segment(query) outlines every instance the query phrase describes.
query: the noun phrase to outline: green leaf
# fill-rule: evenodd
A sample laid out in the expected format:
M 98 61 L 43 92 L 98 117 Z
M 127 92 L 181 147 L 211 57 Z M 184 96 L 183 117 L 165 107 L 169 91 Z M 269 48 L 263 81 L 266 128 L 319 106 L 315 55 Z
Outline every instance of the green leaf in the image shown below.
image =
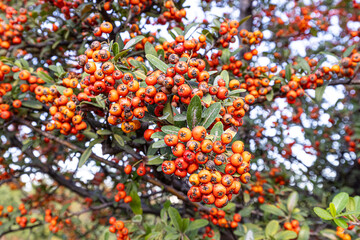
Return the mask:
M 331 215 L 333 216 L 331 217 L 335 217 L 336 215 L 336 209 L 334 203 L 330 203 L 330 207 L 329 205 Z
M 232 96 L 237 94 L 240 93 L 246 92 L 246 89 L 235 89 L 237 90 L 233 90 L 229 92 L 229 96 Z
M 329 212 L 321 208 L 317 207 L 316 207 L 313 209 L 316 214 L 321 218 L 325 220 L 332 220 L 333 218 Z
M 184 33 L 184 37 L 189 31 L 189 30 L 195 26 L 199 25 L 199 23 L 193 22 L 195 23 L 191 23 L 185 26 Z
M 267 212 L 273 214 L 277 216 L 285 216 L 285 213 L 280 209 L 273 205 L 268 205 L 268 204 L 266 205 L 261 205 L 260 208 L 262 210 L 265 212 Z
M 169 123 L 174 124 L 174 120 L 173 113 L 170 101 L 168 101 L 165 105 L 164 109 L 163 110 L 163 114 L 165 114 L 161 117 L 158 118 L 162 120 L 167 120 Z
M 298 196 L 299 198 L 297 191 L 296 193 L 295 191 L 291 193 L 288 199 L 287 204 L 287 208 L 290 213 L 291 213 L 296 206 L 298 201 Z
M 175 208 L 171 207 L 169 207 L 168 212 L 169 216 L 171 220 L 171 221 L 177 230 L 180 231 L 181 229 L 182 221 L 181 217 L 179 213 Z
M 156 155 L 157 156 L 147 156 L 149 157 L 148 161 L 146 165 L 157 165 L 162 164 L 164 160 L 160 157 L 163 157 L 168 154 L 164 154 L 160 156 Z
M 111 135 L 112 133 L 112 131 L 105 129 L 101 130 L 98 130 L 97 133 L 99 135 Z
M 167 64 L 166 64 L 155 56 L 148 54 L 146 54 L 146 56 L 147 60 L 157 68 L 164 73 L 166 73 L 167 69 L 169 68 Z
M 160 131 L 158 132 L 156 132 L 151 135 L 151 137 L 152 139 L 159 138 L 161 139 L 164 138 L 164 137 L 166 134 Z
M 68 204 L 63 205 L 59 213 L 60 216 L 64 214 L 65 212 L 71 204 L 72 203 L 68 203 Z
M 161 129 L 161 131 L 167 134 L 173 134 L 177 135 L 180 129 L 180 128 L 170 125 L 165 125 L 167 126 L 163 126 Z
M 147 55 L 149 55 L 147 54 L 152 55 L 156 57 L 157 55 L 157 53 L 154 47 L 152 46 L 154 45 L 149 42 L 146 42 L 145 45 L 145 54 Z
M 113 60 L 115 63 L 119 60 L 118 59 L 127 54 L 131 49 L 127 49 L 127 50 L 120 51 L 117 55 L 116 54 Z
M 348 225 L 345 220 L 341 219 L 334 219 L 335 224 L 342 228 L 346 229 L 347 227 L 348 229 Z
M 255 240 L 253 231 L 251 230 L 249 230 L 246 234 L 244 240 Z
M 181 232 L 185 232 L 187 229 L 189 225 L 190 221 L 190 219 L 188 218 L 184 218 L 183 220 L 182 218 L 181 231 Z
M 114 54 L 115 57 L 118 53 L 119 55 L 119 45 L 116 41 L 114 44 L 113 42 L 112 50 Z
M 221 139 L 221 134 L 225 131 L 223 130 L 224 128 L 222 122 L 220 122 L 220 121 L 216 123 L 212 128 L 210 132 L 210 135 L 213 135 L 215 138 L 214 142 L 215 141 L 217 141 Z
M 355 202 L 354 198 L 350 197 L 349 196 L 349 201 L 347 205 L 346 206 L 346 210 L 349 211 L 354 211 L 355 209 Z
M 79 168 L 84 165 L 84 164 L 88 159 L 92 153 L 92 149 L 94 145 L 102 141 L 102 139 L 96 139 L 92 141 L 91 141 L 88 147 L 82 154 L 79 161 L 78 166 Z
M 266 94 L 266 97 L 267 101 L 271 102 L 272 101 L 274 96 L 274 92 L 272 88 L 271 91 Z
M 185 35 L 182 30 L 178 27 L 174 27 L 173 30 L 179 35 L 183 35 L 184 36 Z
M 125 144 L 123 138 L 118 134 L 114 134 L 114 138 L 115 140 L 119 145 L 120 146 L 124 146 Z
M 288 81 L 292 80 L 291 79 L 291 64 L 287 64 L 285 68 L 285 77 L 287 80 Z
M 54 79 L 46 73 L 42 71 L 41 71 L 37 73 L 38 77 L 39 77 L 43 80 L 48 83 L 54 83 Z
M 132 200 L 129 204 L 134 214 L 140 214 L 140 216 L 143 212 L 141 205 L 141 201 L 135 184 L 133 184 L 130 193 L 131 198 L 132 196 Z
M 348 193 L 343 192 L 338 194 L 333 198 L 332 203 L 333 203 L 337 213 L 341 213 L 348 203 L 349 201 L 349 197 Z
M 301 228 L 299 232 L 297 240 L 309 240 L 310 236 L 310 230 L 308 225 L 304 225 L 302 226 L 301 227 Z
M 323 95 L 327 86 L 326 85 L 322 85 L 324 86 L 318 87 L 315 89 L 315 99 L 317 102 L 321 102 L 321 101 L 323 97 Z
M 347 49 L 343 54 L 343 58 L 348 57 L 355 48 L 357 45 L 358 44 L 355 44 L 353 45 L 348 48 Z
M 207 220 L 203 219 L 197 219 L 197 220 L 190 222 L 189 227 L 188 225 L 187 231 L 197 230 L 204 227 L 208 225 L 210 223 Z
M 59 92 L 62 96 L 65 89 L 66 91 L 66 87 L 60 86 L 56 86 L 58 85 L 55 86 L 58 92 Z
M 142 71 L 138 70 L 133 72 L 135 73 L 134 74 L 136 77 L 141 79 L 144 80 L 146 79 L 146 76 Z
M 176 114 L 174 117 L 174 121 L 178 121 L 176 122 L 182 121 L 186 121 L 186 115 L 182 114 Z
M 85 130 L 84 132 L 83 130 L 83 133 L 87 138 L 92 139 L 90 138 L 96 139 L 98 137 L 97 134 L 91 131 L 87 130 Z
M 127 42 L 125 46 L 124 45 L 124 49 L 128 49 L 140 42 L 144 37 L 145 36 L 135 36 L 137 37 L 133 38 Z
M 250 15 L 245 17 L 239 21 L 239 26 L 241 26 L 241 25 L 252 17 L 252 15 Z
M 229 83 L 229 75 L 228 71 L 224 70 L 223 70 L 220 75 L 221 75 L 221 76 L 225 82 L 226 83 L 226 87 L 228 87 Z
M 109 233 L 107 230 L 104 235 L 104 240 L 109 240 Z
M 105 109 L 105 103 L 101 96 L 99 95 L 95 97 L 95 99 L 99 106 L 103 109 Z
M 142 222 L 142 215 L 138 214 L 134 216 L 131 220 L 133 222 L 138 223 Z
M 279 222 L 275 220 L 270 221 L 267 225 L 265 230 L 265 234 L 268 236 L 274 236 L 276 234 L 280 227 L 279 226 Z
M 340 57 L 335 54 L 330 52 L 323 51 L 318 54 L 330 55 L 334 57 L 338 60 L 340 60 Z
M 198 124 L 201 120 L 202 112 L 202 108 L 201 101 L 199 96 L 195 95 L 191 100 L 187 110 L 187 122 L 190 129 L 192 129 L 196 126 L 198 125 Z
M 293 239 L 297 237 L 297 234 L 296 233 L 292 231 L 286 230 L 287 231 L 282 231 L 278 233 L 274 236 L 276 240 L 284 240 Z
M 308 74 L 312 73 L 311 72 L 311 69 L 308 63 L 304 58 L 298 57 L 297 60 L 298 63 L 301 68 L 302 69 Z
M 204 115 L 205 117 L 203 120 L 201 124 L 206 129 L 214 122 L 217 116 L 220 112 L 221 108 L 221 103 L 217 102 L 212 104 L 204 111 Z
M 22 102 L 22 107 L 25 107 L 35 109 L 40 110 L 44 107 L 43 106 L 40 102 L 32 100 L 28 100 L 30 101 L 26 101 Z
M 220 58 L 220 60 L 223 62 L 221 63 L 228 64 L 230 63 L 230 59 L 229 61 L 231 54 L 230 56 L 230 52 L 229 49 L 224 49 Z
M 160 140 L 158 141 L 153 143 L 152 146 L 154 148 L 160 148 L 167 147 L 167 146 L 164 141 L 165 140 Z

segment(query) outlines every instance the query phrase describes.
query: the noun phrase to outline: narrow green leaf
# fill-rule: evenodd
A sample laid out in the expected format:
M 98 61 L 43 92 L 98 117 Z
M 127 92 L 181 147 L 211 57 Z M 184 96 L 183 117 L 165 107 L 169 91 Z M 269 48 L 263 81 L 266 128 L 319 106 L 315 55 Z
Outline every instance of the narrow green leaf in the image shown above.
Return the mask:
M 121 57 L 126 55 L 131 49 L 127 49 L 127 50 L 120 51 L 117 55 L 116 54 L 113 60 L 115 63 L 117 62 L 120 57 L 121 59 Z
M 228 87 L 229 83 L 229 75 L 228 71 L 224 70 L 223 70 L 220 75 L 221 75 L 221 76 L 225 82 L 226 83 L 226 87 Z
M 221 108 L 221 103 L 217 102 L 217 103 L 212 104 L 204 111 L 204 115 L 205 117 L 202 122 L 201 125 L 205 127 L 206 130 L 215 120 L 217 116 L 220 112 Z
M 323 95 L 327 86 L 326 85 L 322 85 L 324 86 L 318 87 L 315 89 L 315 99 L 317 102 L 321 102 L 321 101 L 323 97 Z
M 296 206 L 298 201 L 298 196 L 299 198 L 297 191 L 296 193 L 295 191 L 291 193 L 288 199 L 287 204 L 287 208 L 290 213 L 291 213 Z
M 152 55 L 156 57 L 157 57 L 157 53 L 153 45 L 154 44 L 149 43 L 151 42 L 146 42 L 145 45 L 145 53 L 146 55 L 150 54 L 148 55 Z
M 336 216 L 336 209 L 334 203 L 330 203 L 329 208 L 330 208 L 330 212 L 333 218 L 334 217 Z
M 289 65 L 286 65 L 285 70 L 285 77 L 287 80 L 288 81 L 292 80 L 291 79 L 291 64 L 287 64 Z
M 167 69 L 168 69 L 168 65 L 166 64 L 155 56 L 148 54 L 146 54 L 146 58 L 148 59 L 151 64 L 152 64 L 161 71 L 165 73 L 166 73 Z
M 94 145 L 102 141 L 102 139 L 96 139 L 92 141 L 91 141 L 88 147 L 82 154 L 79 161 L 78 166 L 80 167 L 84 165 L 84 164 L 88 159 L 92 153 L 92 149 Z
M 274 96 L 274 92 L 272 88 L 271 91 L 267 93 L 266 97 L 267 101 L 271 102 L 272 101 Z
M 355 44 L 353 45 L 346 49 L 346 50 L 343 54 L 343 58 L 348 57 L 357 46 L 357 44 Z
M 224 131 L 224 128 L 222 122 L 220 122 L 220 121 L 216 123 L 212 128 L 210 132 L 210 134 L 214 136 L 215 137 L 215 141 L 219 141 L 221 137 L 221 135 Z
M 189 30 L 195 26 L 199 25 L 199 23 L 193 22 L 195 23 L 191 23 L 185 26 L 184 33 L 184 37 L 189 31 Z
M 118 53 L 119 55 L 119 45 L 116 41 L 114 44 L 113 42 L 112 50 L 114 54 L 115 57 Z
M 104 240 L 109 240 L 109 233 L 107 230 L 104 235 Z
M 169 125 L 165 125 L 167 126 L 163 126 L 161 129 L 161 131 L 167 134 L 173 134 L 177 135 L 180 129 L 181 128 L 179 128 L 175 126 Z
M 160 148 L 167 147 L 167 146 L 164 141 L 165 140 L 160 140 L 158 141 L 153 143 L 152 146 L 154 148 Z
M 182 114 L 176 114 L 174 117 L 174 121 L 178 121 L 176 122 L 182 121 L 186 121 L 186 115 Z
M 41 71 L 37 73 L 38 77 L 45 81 L 45 82 L 50 83 L 54 83 L 54 79 L 49 75 L 46 73 L 42 71 Z
M 220 58 L 221 61 L 223 62 L 221 63 L 228 64 L 230 63 L 230 59 L 229 61 L 231 55 L 229 49 L 224 49 Z
M 105 109 L 105 103 L 101 96 L 99 95 L 95 97 L 95 99 L 99 106 L 103 109 Z
M 137 37 L 133 38 L 127 42 L 125 46 L 124 45 L 124 49 L 128 49 L 140 42 L 144 37 L 145 36 L 135 36 Z
M 245 17 L 239 21 L 239 26 L 241 26 L 241 25 L 252 17 L 252 15 L 250 15 Z
M 265 212 L 268 212 L 277 216 L 285 216 L 285 213 L 280 209 L 273 205 L 269 205 L 267 204 L 265 205 L 261 205 L 260 208 L 262 210 Z
M 196 126 L 197 126 L 200 121 L 201 121 L 202 109 L 201 101 L 199 96 L 195 95 L 191 100 L 187 111 L 187 122 L 190 129 L 192 129 Z
M 124 146 L 125 144 L 123 138 L 118 134 L 114 134 L 114 138 L 117 143 L 121 146 Z
M 231 96 L 241 93 L 246 92 L 246 89 L 235 89 L 237 90 L 233 90 L 229 92 L 229 96 Z
M 30 100 L 22 102 L 22 107 L 25 107 L 35 109 L 40 110 L 44 107 L 43 106 L 40 102 L 32 100 Z
M 105 129 L 101 130 L 98 130 L 97 133 L 99 135 L 111 135 L 112 133 L 112 131 Z
M 311 69 L 308 63 L 304 58 L 299 57 L 298 56 L 297 61 L 301 68 L 302 69 L 308 74 L 310 74 L 311 70 Z

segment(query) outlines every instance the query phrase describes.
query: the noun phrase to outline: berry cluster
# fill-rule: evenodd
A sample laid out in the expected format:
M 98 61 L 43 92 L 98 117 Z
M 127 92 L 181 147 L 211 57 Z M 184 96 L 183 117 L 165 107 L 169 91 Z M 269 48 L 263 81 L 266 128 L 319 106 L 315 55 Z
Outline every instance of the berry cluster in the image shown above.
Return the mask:
M 163 161 L 162 169 L 165 174 L 174 174 L 179 177 L 183 178 L 190 174 L 189 181 L 192 186 L 188 192 L 188 196 L 191 201 L 198 202 L 202 201 L 207 204 L 214 204 L 218 207 L 224 207 L 232 197 L 232 194 L 237 194 L 241 187 L 240 181 L 244 183 L 248 182 L 250 178 L 249 169 L 249 163 L 251 158 L 251 154 L 244 150 L 244 144 L 240 141 L 234 141 L 231 146 L 232 153 L 228 159 L 226 153 L 226 148 L 232 141 L 232 135 L 229 133 L 222 133 L 221 140 L 213 141 L 207 138 L 207 130 L 202 126 L 196 126 L 192 131 L 187 128 L 181 128 L 177 135 L 173 134 L 167 134 L 164 138 L 165 144 L 172 147 L 172 152 L 176 160 Z M 224 170 L 225 174 L 217 170 L 215 166 L 225 166 Z M 202 169 L 198 173 L 194 173 L 200 169 Z
M 120 220 L 116 220 L 116 218 L 114 217 L 110 217 L 109 222 L 110 225 L 109 230 L 111 233 L 116 233 L 117 240 L 130 240 L 129 233 L 129 232 L 128 228 L 125 227 L 125 223 L 124 222 Z
M 132 201 L 132 197 L 126 194 L 125 189 L 125 185 L 122 183 L 118 183 L 116 186 L 116 190 L 119 192 L 115 195 L 114 199 L 117 203 L 118 202 L 123 199 L 124 203 L 128 203 Z

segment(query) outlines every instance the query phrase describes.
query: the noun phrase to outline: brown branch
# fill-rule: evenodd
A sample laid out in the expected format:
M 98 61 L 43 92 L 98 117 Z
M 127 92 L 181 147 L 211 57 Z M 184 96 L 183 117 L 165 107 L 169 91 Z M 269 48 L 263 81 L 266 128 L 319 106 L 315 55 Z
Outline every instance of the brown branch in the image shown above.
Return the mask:
M 6 235 L 7 234 L 15 232 L 22 231 L 26 229 L 31 229 L 44 225 L 42 224 L 44 223 L 40 222 L 34 225 L 27 225 L 26 227 L 22 227 L 15 229 L 11 229 L 11 226 L 10 229 L 4 232 L 0 233 L 0 238 Z
M 20 118 L 15 118 L 15 121 L 28 127 L 34 131 L 56 142 L 73 150 L 76 151 L 83 153 L 85 150 L 65 140 L 59 138 L 55 136 L 48 132 L 43 131 L 40 129 L 35 127 L 28 121 L 24 119 Z M 122 167 L 115 163 L 116 162 L 109 161 L 101 157 L 100 157 L 93 153 L 91 153 L 90 157 L 109 166 L 113 167 L 119 170 L 122 170 Z

